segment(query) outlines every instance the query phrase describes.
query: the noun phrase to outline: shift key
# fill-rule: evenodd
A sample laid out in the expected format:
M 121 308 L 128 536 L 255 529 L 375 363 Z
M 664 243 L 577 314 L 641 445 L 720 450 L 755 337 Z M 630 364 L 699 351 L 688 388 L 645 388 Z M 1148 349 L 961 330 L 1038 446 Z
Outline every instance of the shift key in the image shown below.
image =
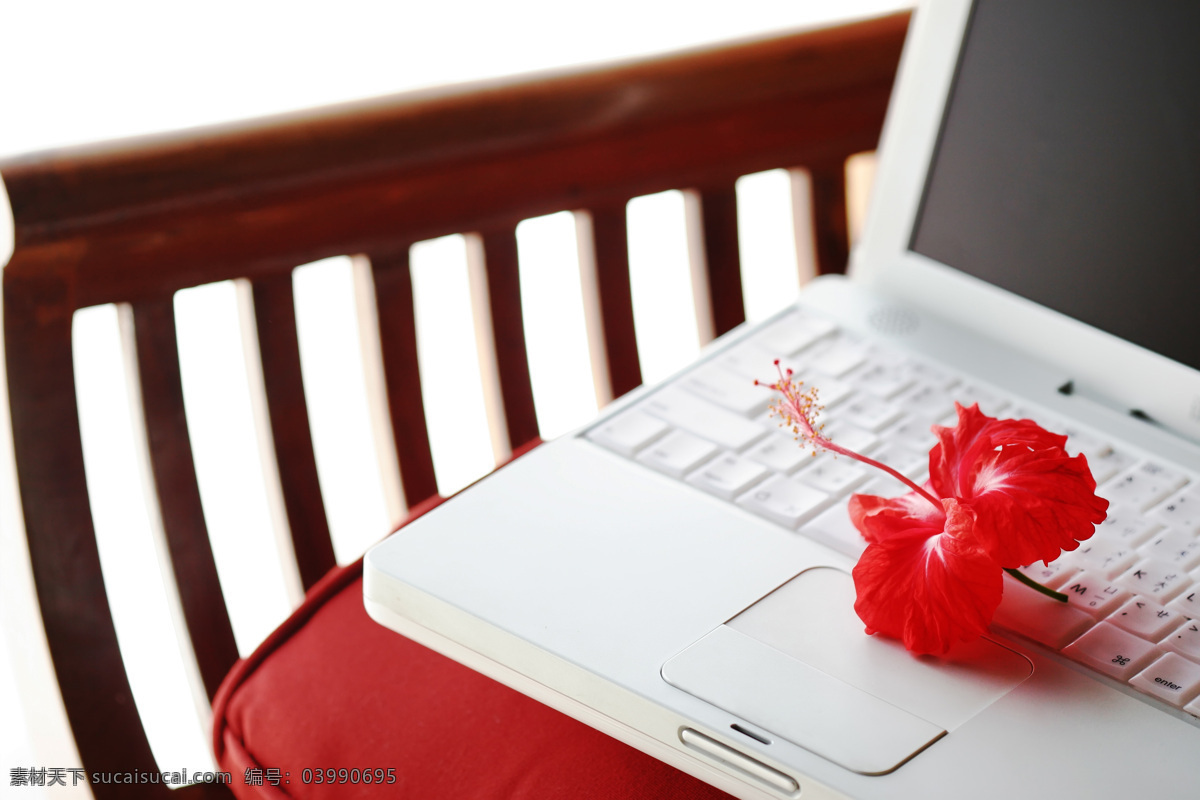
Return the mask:
M 740 450 L 765 435 L 768 431 L 757 423 L 674 387 L 666 387 L 640 403 L 640 409 L 673 425 L 731 450 Z

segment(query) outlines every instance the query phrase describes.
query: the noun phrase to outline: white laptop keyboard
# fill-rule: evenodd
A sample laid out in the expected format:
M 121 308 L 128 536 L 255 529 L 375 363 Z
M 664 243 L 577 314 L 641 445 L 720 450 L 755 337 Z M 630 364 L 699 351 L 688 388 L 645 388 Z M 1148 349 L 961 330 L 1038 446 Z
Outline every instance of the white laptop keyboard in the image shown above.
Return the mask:
M 1142 459 L 1116 444 L 951 371 L 838 330 L 834 324 L 814 316 L 791 314 L 687 373 L 584 434 L 598 444 L 856 558 L 866 545 L 849 521 L 844 505 L 853 492 L 891 496 L 909 491 L 903 484 L 853 460 L 804 450 L 767 410 L 775 393 L 753 385 L 753 379 L 774 380 L 774 358 L 820 392 L 826 434 L 836 442 L 885 463 L 920 483 L 926 481 L 932 424 L 956 424 L 954 403 L 975 404 L 992 417 L 1033 419 L 1047 429 L 1068 435 L 1068 451 L 1086 454 L 1101 495 L 1111 501 L 1107 519 L 1079 549 L 1046 566 L 1040 562 L 1022 570 L 1033 579 L 1069 596 L 1065 605 L 1005 578 L 1005 595 L 994 622 L 1175 708 L 1200 716 L 1200 481 L 1171 464 Z

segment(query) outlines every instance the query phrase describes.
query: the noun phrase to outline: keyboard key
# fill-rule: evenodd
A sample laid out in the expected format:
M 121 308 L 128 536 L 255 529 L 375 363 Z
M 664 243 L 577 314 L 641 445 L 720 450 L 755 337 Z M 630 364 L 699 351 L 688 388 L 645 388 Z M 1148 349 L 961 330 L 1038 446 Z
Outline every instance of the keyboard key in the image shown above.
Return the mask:
M 1137 547 L 1146 541 L 1155 533 L 1162 529 L 1162 525 L 1126 508 L 1110 506 L 1106 519 L 1097 526 L 1091 541 L 1106 541 L 1126 547 Z
M 1118 579 L 1119 584 L 1138 594 L 1159 603 L 1166 603 L 1184 590 L 1192 586 L 1192 579 L 1183 569 L 1158 561 L 1144 560 L 1138 563 Z
M 693 371 L 679 380 L 679 386 L 707 400 L 744 416 L 751 416 L 765 410 L 778 396 L 766 386 L 758 385 L 720 366 L 710 365 Z
M 1002 600 L 994 617 L 994 624 L 1023 635 L 1057 651 L 1076 639 L 1094 624 L 1094 619 L 1089 613 L 1044 595 L 1005 575 Z
M 847 380 L 859 389 L 882 399 L 891 399 L 914 384 L 914 379 L 906 364 L 902 361 L 896 364 L 887 364 L 871 362 L 847 376 Z
M 792 378 L 800 380 L 807 369 L 808 362 L 803 352 L 798 356 L 792 357 L 788 356 L 780 357 L 773 354 L 770 371 L 770 381 L 763 381 L 769 383 L 775 381 L 781 373 L 786 377 L 790 370 Z M 761 369 L 756 376 L 762 381 Z M 778 360 L 778 365 L 774 364 L 774 360 Z
M 915 379 L 940 391 L 945 392 L 954 388 L 961 382 L 958 377 L 935 365 L 914 358 L 909 361 L 909 368 Z
M 915 451 L 899 445 L 886 444 L 871 453 L 871 458 L 896 470 L 902 474 L 910 478 L 927 470 L 929 462 L 928 452 Z
M 1133 566 L 1138 559 L 1136 550 L 1119 542 L 1092 539 L 1083 541 L 1076 550 L 1063 554 L 1062 559 L 1067 563 L 1111 579 Z
M 1129 591 L 1122 586 L 1100 576 L 1081 571 L 1069 577 L 1058 586 L 1058 590 L 1067 596 L 1069 603 L 1090 613 L 1095 616 L 1105 616 L 1118 608 L 1129 595 Z
M 756 423 L 673 386 L 668 386 L 650 396 L 639 405 L 640 409 L 669 423 L 731 450 L 740 450 L 763 436 L 767 431 Z
M 962 384 L 951 393 L 955 400 L 965 408 L 977 403 L 981 411 L 988 416 L 1002 418 L 1001 413 L 1009 406 L 1009 402 L 992 391 L 983 388 L 975 384 Z
M 619 414 L 603 422 L 586 433 L 588 439 L 626 456 L 630 456 L 667 433 L 670 429 L 666 423 L 639 410 L 635 409 Z
M 1067 452 L 1072 456 L 1083 454 L 1087 459 L 1090 465 L 1112 453 L 1112 445 L 1108 442 L 1068 425 L 1064 430 L 1060 431 L 1068 436 L 1066 447 Z
M 832 420 L 824 427 L 823 434 L 826 438 L 843 447 L 861 454 L 868 454 L 879 442 L 879 437 L 873 433 L 844 421 Z
M 737 503 L 751 511 L 793 529 L 824 509 L 830 501 L 830 496 L 819 490 L 783 476 L 773 476 L 738 498 Z
M 1107 456 L 1112 452 L 1112 445 L 1107 441 L 1082 430 L 1072 422 L 1049 416 L 1043 412 L 1027 411 L 1023 409 L 1009 409 L 1007 413 L 1011 417 L 1018 418 L 1022 417 L 1034 419 L 1039 425 L 1047 430 L 1067 437 L 1066 450 L 1072 457 L 1083 453 L 1090 463 Z
M 715 356 L 712 363 L 721 368 L 741 377 L 752 384 L 755 379 L 765 383 L 773 383 L 777 378 L 774 361 L 782 356 L 778 353 L 771 353 L 759 347 L 752 342 L 743 342 Z
M 710 493 L 726 499 L 732 499 L 769 474 L 767 469 L 758 463 L 731 453 L 727 453 L 717 457 L 689 475 L 686 481 Z
M 869 342 L 865 344 L 868 362 L 874 364 L 880 364 L 890 368 L 906 367 L 911 362 L 907 355 L 896 349 L 878 342 Z
M 869 476 L 866 468 L 848 458 L 827 454 L 818 458 L 814 464 L 805 468 L 797 474 L 796 478 L 802 482 L 836 497 L 841 497 L 866 481 Z
M 906 414 L 925 423 L 927 427 L 949 415 L 955 414 L 952 396 L 944 390 L 928 383 L 919 383 L 910 390 L 894 398 L 893 402 Z
M 801 529 L 802 533 L 819 542 L 824 544 L 856 560 L 866 548 L 866 541 L 851 522 L 845 506 L 839 502 L 821 512 Z
M 1038 562 L 1018 569 L 1021 572 L 1036 582 L 1048 588 L 1057 590 L 1063 582 L 1078 573 L 1077 569 L 1062 558 L 1048 564 Z
M 837 410 L 837 419 L 852 424 L 869 431 L 877 432 L 901 418 L 901 410 L 889 402 L 867 395 L 859 395 L 846 403 Z
M 816 387 L 819 405 L 827 409 L 833 408 L 855 394 L 854 387 L 847 382 L 818 371 L 809 370 L 804 373 L 803 378 L 807 387 Z
M 1200 532 L 1200 489 L 1194 488 L 1189 488 L 1172 496 L 1150 511 L 1150 517 L 1154 520 L 1177 529 L 1191 533 Z
M 1107 623 L 1101 622 L 1063 649 L 1063 654 L 1118 680 L 1127 681 L 1136 674 L 1163 654 L 1162 650 L 1154 644 Z
M 1112 502 L 1125 505 L 1140 511 L 1145 511 L 1166 498 L 1187 483 L 1187 478 L 1179 472 L 1152 461 L 1145 461 L 1102 486 L 1096 493 Z
M 1177 652 L 1194 660 L 1200 662 L 1200 624 L 1194 619 L 1185 620 L 1184 625 L 1170 634 L 1160 643 L 1161 647 Z
M 674 477 L 681 477 L 712 457 L 720 450 L 716 446 L 705 440 L 683 431 L 674 431 L 666 436 L 642 450 L 637 456 L 637 460 Z
M 1167 653 L 1129 681 L 1130 685 L 1180 708 L 1200 693 L 1200 665 L 1174 653 Z
M 1188 479 L 1185 475 L 1178 471 L 1161 464 L 1151 461 L 1145 461 L 1138 469 L 1142 473 L 1166 484 L 1178 488 L 1182 487 L 1188 483 Z
M 905 415 L 898 420 L 895 424 L 883 431 L 880 435 L 883 440 L 901 445 L 910 449 L 927 453 L 938 441 L 931 429 L 931 425 L 921 420 Z
M 934 425 L 942 427 L 953 428 L 958 424 L 958 417 L 956 411 L 949 411 L 945 416 L 934 421 Z
M 1049 432 L 1064 435 L 1063 429 L 1066 424 L 1060 419 L 1040 410 L 1036 410 L 1022 405 L 1010 405 L 1005 412 L 1006 417 L 1017 420 L 1031 420 Z
M 1193 581 L 1193 587 L 1183 592 L 1170 602 L 1167 607 L 1192 619 L 1200 619 L 1200 588 L 1195 584 L 1200 584 L 1200 576 L 1194 573 L 1192 577 Z
M 867 359 L 866 347 L 845 335 L 824 342 L 810 353 L 806 353 L 804 363 L 808 369 L 840 379 Z
M 1139 553 L 1143 556 L 1184 570 L 1188 570 L 1200 564 L 1200 540 L 1192 533 L 1167 527 L 1139 548 Z
M 1102 457 L 1094 459 L 1088 457 L 1088 464 L 1094 478 L 1098 485 L 1102 485 L 1119 473 L 1132 466 L 1136 461 L 1135 457 L 1121 451 L 1115 450 Z
M 1159 641 L 1170 631 L 1179 625 L 1183 618 L 1179 613 L 1169 610 L 1154 602 L 1140 597 L 1133 597 L 1119 610 L 1107 619 L 1108 621 L 1129 632 L 1151 641 Z
M 857 493 L 888 498 L 898 497 L 913 492 L 912 488 L 890 476 L 880 473 L 858 488 Z M 919 485 L 923 485 L 923 481 L 914 480 Z
M 784 371 L 790 368 L 793 372 L 793 379 L 800 382 L 802 393 L 815 389 L 817 396 L 817 401 L 816 405 L 823 409 L 831 409 L 842 403 L 845 399 L 857 395 L 854 386 L 844 380 L 807 368 L 797 363 L 790 363 L 785 360 L 780 364 Z
M 777 472 L 790 473 L 814 460 L 810 446 L 796 440 L 793 434 L 776 431 L 753 445 L 745 452 L 745 456 Z
M 801 312 L 793 312 L 771 324 L 753 336 L 753 343 L 778 358 L 792 355 L 823 339 L 836 331 L 836 324 L 814 315 Z

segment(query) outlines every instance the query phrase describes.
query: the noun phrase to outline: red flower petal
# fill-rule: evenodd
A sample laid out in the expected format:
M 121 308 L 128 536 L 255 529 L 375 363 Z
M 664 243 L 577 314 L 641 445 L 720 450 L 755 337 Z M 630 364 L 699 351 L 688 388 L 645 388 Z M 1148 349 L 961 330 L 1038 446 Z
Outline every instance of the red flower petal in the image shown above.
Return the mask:
M 1049 433 L 1030 420 L 999 420 L 983 415 L 976 404 L 970 408 L 957 407 L 960 423 L 954 428 L 934 427 L 939 443 L 930 451 L 930 483 L 938 497 L 957 497 L 976 511 L 975 536 L 990 555 L 1004 568 L 1020 567 L 1040 560 L 1050 562 L 1064 551 L 1076 550 L 1079 541 L 1089 538 L 1106 516 L 1107 501 L 1095 495 L 1095 483 L 1084 456 L 1070 457 L 1065 448 L 1066 437 Z
M 851 517 L 870 543 L 852 572 L 857 592 L 855 609 L 870 634 L 878 632 L 901 640 L 909 651 L 925 654 L 945 654 L 955 642 L 974 640 L 986 630 L 1002 596 L 1002 573 L 995 561 L 974 541 L 975 513 L 952 497 L 944 500 L 942 512 L 914 493 L 894 500 L 857 495 L 850 500 Z
M 895 535 L 903 534 L 906 528 L 923 528 L 929 530 L 928 537 L 941 532 L 945 524 L 945 511 L 936 508 L 927 500 L 916 493 L 911 493 L 892 498 L 856 494 L 851 497 L 848 508 L 851 521 L 864 537 L 869 544 L 877 544 L 888 540 Z

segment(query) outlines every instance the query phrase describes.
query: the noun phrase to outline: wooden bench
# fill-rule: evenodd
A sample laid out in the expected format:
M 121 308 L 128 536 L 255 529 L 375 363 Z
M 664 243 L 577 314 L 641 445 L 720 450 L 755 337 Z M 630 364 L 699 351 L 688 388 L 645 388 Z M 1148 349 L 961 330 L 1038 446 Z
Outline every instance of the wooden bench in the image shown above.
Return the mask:
M 811 176 L 814 238 L 819 272 L 841 271 L 847 259 L 845 160 L 876 146 L 908 19 L 898 16 L 603 68 L 415 93 L 229 126 L 33 155 L 0 163 L 15 218 L 15 254 L 3 271 L 4 333 L 18 482 L 35 584 L 57 679 L 82 762 L 89 771 L 154 770 L 155 765 L 128 685 L 102 578 L 85 478 L 72 361 L 72 316 L 77 309 L 104 303 L 130 304 L 153 478 L 186 623 L 209 698 L 238 656 L 205 526 L 184 415 L 173 306 L 177 290 L 224 279 L 243 279 L 251 284 L 271 431 L 301 581 L 307 589 L 335 564 L 318 482 L 300 372 L 292 284 L 293 268 L 328 256 L 357 255 L 369 260 L 377 304 L 387 397 L 403 489 L 410 506 L 436 493 L 417 363 L 409 248 L 416 242 L 452 233 L 475 233 L 481 245 L 505 437 L 514 446 L 538 437 L 522 324 L 515 228 L 524 219 L 569 209 L 584 219 L 602 358 L 594 367 L 608 396 L 618 396 L 641 383 L 631 307 L 625 205 L 633 196 L 684 188 L 697 197 L 712 331 L 718 335 L 743 321 L 734 183 L 739 176 L 773 168 L 804 168 Z M 170 797 L 229 796 L 224 789 L 196 785 Z M 134 796 L 125 788 L 96 786 L 97 797 Z M 147 796 L 168 796 L 164 786 L 143 786 Z

